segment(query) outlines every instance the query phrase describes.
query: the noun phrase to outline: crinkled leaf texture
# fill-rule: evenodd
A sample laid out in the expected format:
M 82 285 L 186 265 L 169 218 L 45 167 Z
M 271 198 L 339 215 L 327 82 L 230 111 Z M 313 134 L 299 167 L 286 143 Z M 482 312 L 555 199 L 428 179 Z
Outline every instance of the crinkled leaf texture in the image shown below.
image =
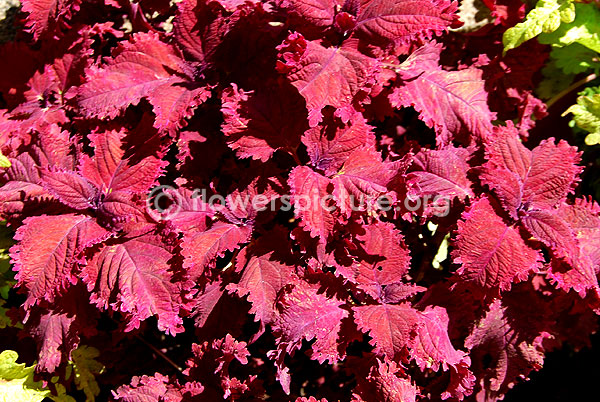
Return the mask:
M 377 60 L 364 55 L 353 47 L 354 42 L 347 42 L 339 47 L 331 47 L 327 48 L 315 41 L 308 41 L 301 34 L 293 33 L 278 47 L 280 54 L 279 71 L 286 74 L 288 79 L 305 99 L 308 112 L 308 120 L 311 127 L 316 126 L 322 119 L 322 109 L 326 106 L 331 106 L 336 109 L 335 115 L 340 117 L 344 122 L 348 121 L 353 113 L 353 102 L 358 101 L 361 92 L 370 92 L 370 88 L 375 82 L 381 66 Z
M 581 168 L 577 165 L 580 159 L 580 155 L 575 147 L 570 146 L 562 140 L 555 144 L 553 139 L 545 140 L 531 151 L 520 142 L 517 130 L 510 124 L 504 128 L 497 127 L 494 132 L 494 139 L 489 142 L 486 148 L 487 161 L 482 177 L 482 181 L 495 191 L 505 210 L 509 213 L 511 217 L 517 219 L 520 211 L 525 212 L 532 209 L 547 209 L 552 208 L 565 199 L 568 193 L 572 191 Z
M 178 312 L 181 305 L 180 288 L 174 281 L 169 262 L 172 256 L 169 248 L 165 246 L 160 237 L 149 234 L 119 243 L 106 245 L 98 251 L 83 270 L 83 279 L 92 295 L 91 301 L 103 309 L 110 307 L 128 314 L 127 331 L 139 327 L 140 322 L 151 316 L 156 316 L 158 320 L 158 328 L 172 334 L 183 331 L 182 320 Z
M 146 98 L 153 106 L 156 117 L 154 125 L 157 129 L 170 131 L 181 127 L 183 119 L 190 116 L 193 108 L 207 99 L 210 93 L 205 87 L 197 85 L 186 73 L 184 62 L 172 47 L 159 40 L 158 35 L 147 33 L 136 33 L 130 41 L 122 43 L 114 57 L 105 65 L 91 67 L 87 72 L 88 82 L 79 89 L 78 100 L 79 106 L 87 117 L 114 118 L 130 105 L 136 105 L 142 98 Z
M 518 229 L 505 223 L 501 217 L 497 215 L 489 199 L 481 198 L 475 202 L 472 206 L 463 216 L 463 220 L 459 221 L 456 242 L 456 247 L 453 252 L 454 262 L 461 265 L 457 272 L 460 280 L 474 283 L 489 292 L 509 290 L 513 282 L 526 280 L 530 273 L 534 272 L 541 266 L 542 256 L 538 251 L 530 247 L 523 238 Z
M 412 53 L 409 57 L 399 68 L 401 80 L 390 96 L 390 100 L 393 106 L 414 107 L 420 114 L 421 119 L 429 126 L 435 128 L 437 135 L 437 143 L 441 145 L 449 144 L 452 139 L 471 135 L 479 139 L 484 139 L 490 134 L 495 116 L 489 109 L 481 70 L 473 67 L 457 71 L 446 71 L 441 69 L 438 64 L 441 49 L 441 45 L 427 45 Z
M 11 249 L 11 258 L 17 273 L 16 277 L 20 286 L 24 286 L 28 291 L 28 296 L 24 306 L 29 307 L 43 300 L 53 301 L 56 296 L 60 294 L 71 284 L 76 283 L 77 277 L 74 270 L 76 265 L 85 262 L 83 253 L 87 247 L 98 243 L 109 237 L 109 232 L 97 224 L 92 218 L 83 215 L 65 214 L 54 216 L 41 216 L 26 218 L 25 225 L 20 227 L 15 237 L 20 242 Z

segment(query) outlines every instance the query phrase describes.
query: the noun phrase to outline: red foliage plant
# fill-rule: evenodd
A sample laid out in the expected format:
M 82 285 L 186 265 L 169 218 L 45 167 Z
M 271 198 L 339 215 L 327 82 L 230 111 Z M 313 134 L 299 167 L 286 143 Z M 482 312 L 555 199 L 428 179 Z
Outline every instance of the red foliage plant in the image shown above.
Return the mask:
M 23 305 L 13 311 L 25 323 L 20 336 L 33 338 L 38 346 L 37 371 L 41 376 L 59 372 L 79 343 L 97 347 L 108 370 L 98 380 L 115 401 L 299 400 L 408 401 L 423 400 L 499 400 L 518 381 L 542 366 L 545 354 L 567 342 L 582 348 L 596 328 L 595 312 L 599 310 L 600 206 L 577 193 L 580 153 L 564 141 L 527 142 L 527 132 L 546 111 L 532 93 L 535 73 L 542 67 L 546 50 L 531 42 L 502 55 L 503 24 L 495 24 L 483 35 L 462 32 L 454 0 L 185 0 L 175 3 L 164 0 L 23 0 L 23 26 L 15 41 L 2 46 L 1 91 L 0 145 L 12 166 L 1 171 L 0 215 L 15 231 L 11 257 Z M 139 340 L 156 345 L 180 370 L 150 357 Z M 508 68 L 528 58 L 530 67 Z

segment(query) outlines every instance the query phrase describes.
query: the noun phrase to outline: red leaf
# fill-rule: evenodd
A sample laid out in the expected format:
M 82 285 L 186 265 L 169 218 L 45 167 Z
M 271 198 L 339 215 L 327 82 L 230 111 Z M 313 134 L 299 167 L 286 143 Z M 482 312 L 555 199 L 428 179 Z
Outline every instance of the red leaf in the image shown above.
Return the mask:
M 457 71 L 445 71 L 438 66 L 438 62 L 441 46 L 437 45 L 427 45 L 412 53 L 406 61 L 400 66 L 400 74 L 403 79 L 390 96 L 390 101 L 394 107 L 408 107 L 413 106 L 420 114 L 420 118 L 430 127 L 435 127 L 438 145 L 445 145 L 450 143 L 453 139 L 471 135 L 481 140 L 486 138 L 492 130 L 492 122 L 496 116 L 488 108 L 487 97 L 482 76 L 482 71 L 475 68 L 469 68 Z
M 388 192 L 387 186 L 398 173 L 398 165 L 395 163 L 382 162 L 380 154 L 372 148 L 362 148 L 356 150 L 351 154 L 331 180 L 334 186 L 333 194 L 341 212 L 348 216 L 355 210 L 371 211 L 376 210 L 378 198 L 384 195 Z
M 170 383 L 169 378 L 157 372 L 154 376 L 134 376 L 130 385 L 125 385 L 118 388 L 114 394 L 114 399 L 129 402 L 146 402 L 153 401 L 176 402 L 181 402 L 184 400 L 183 391 L 176 386 Z M 200 389 L 198 393 L 202 392 Z
M 264 162 L 268 160 L 276 150 L 281 149 L 290 152 L 294 152 L 300 143 L 300 137 L 307 128 L 304 101 L 291 86 L 276 85 L 268 86 L 264 91 L 256 92 L 246 92 L 240 89 L 234 84 L 231 88 L 224 90 L 222 98 L 222 111 L 224 115 L 223 132 L 227 137 L 227 141 L 230 147 L 235 150 L 240 158 L 250 157 Z
M 532 330 L 528 322 L 521 322 L 524 328 L 520 328 L 519 323 L 507 316 L 507 310 L 497 298 L 491 305 L 485 316 L 472 331 L 465 341 L 465 345 L 471 352 L 473 360 L 477 362 L 477 366 L 473 368 L 476 375 L 482 396 L 494 399 L 501 399 L 502 395 L 512 387 L 518 377 L 527 375 L 532 369 L 540 369 L 543 362 L 544 355 L 541 343 L 548 334 L 531 335 L 527 333 Z M 491 362 L 484 366 L 484 356 L 491 358 Z
M 170 271 L 169 261 L 172 257 L 171 251 L 162 242 L 158 237 L 151 235 L 147 235 L 127 240 L 121 243 L 105 245 L 92 259 L 83 270 L 82 277 L 92 295 L 91 300 L 99 307 L 105 309 L 109 307 L 129 314 L 129 320 L 125 330 L 129 331 L 139 327 L 140 322 L 152 316 L 157 316 L 159 329 L 174 335 L 183 331 L 182 320 L 178 314 L 181 303 L 180 290 L 173 280 L 173 275 Z
M 538 269 L 542 260 L 541 254 L 527 245 L 521 236 L 518 230 L 511 226 L 507 226 L 495 212 L 487 198 L 480 198 L 463 216 L 463 220 L 458 222 L 458 233 L 456 239 L 456 248 L 453 252 L 454 262 L 461 265 L 457 272 L 462 281 L 473 282 L 487 290 L 509 290 L 512 283 L 525 280 L 530 273 Z
M 385 293 L 386 286 L 402 282 L 407 275 L 410 264 L 410 254 L 399 231 L 390 223 L 378 222 L 374 224 L 362 226 L 363 231 L 355 237 L 358 249 L 352 253 L 358 261 L 348 268 L 338 266 L 337 271 L 349 280 L 357 284 L 357 287 L 376 299 L 383 299 L 390 295 Z
M 324 171 L 325 175 L 331 176 L 336 173 L 352 153 L 354 151 L 360 148 L 370 148 L 375 146 L 375 138 L 372 127 L 368 125 L 361 113 L 355 113 L 347 124 L 339 122 L 331 116 L 327 115 L 324 122 L 306 131 L 302 138 L 302 142 L 306 146 L 312 165 L 316 168 Z
M 461 351 L 456 350 L 452 344 L 448 334 L 448 326 L 449 320 L 448 315 L 445 309 L 437 306 L 433 307 L 428 306 L 420 315 L 423 325 L 418 328 L 417 340 L 412 353 L 417 364 L 423 372 L 427 368 L 438 371 L 441 366 L 444 371 L 451 367 L 455 369 L 460 365 L 467 369 L 470 364 L 470 360 L 466 353 Z
M 344 303 L 335 297 L 331 298 L 317 292 L 315 287 L 304 282 L 295 284 L 291 292 L 283 294 L 277 306 L 281 311 L 276 317 L 272 327 L 274 332 L 277 336 L 278 350 L 269 352 L 269 356 L 276 359 L 278 368 L 278 378 L 285 392 L 289 394 L 290 379 L 287 367 L 284 367 L 283 362 L 286 353 L 291 354 L 301 347 L 303 340 L 315 340 L 311 347 L 312 353 L 311 358 L 322 364 L 327 359 L 331 365 L 342 359 L 338 346 L 338 339 L 343 319 L 348 316 L 348 312 L 340 307 Z
M 376 365 L 372 367 L 366 378 L 357 375 L 357 385 L 354 391 L 352 402 L 367 402 L 373 400 L 388 402 L 400 401 L 405 402 L 415 402 L 419 392 L 416 386 L 411 382 L 410 378 L 406 378 L 402 376 L 402 370 L 400 366 L 392 360 L 386 359 L 382 361 L 377 358 Z
M 242 243 L 246 242 L 250 236 L 252 231 L 251 227 L 245 226 L 238 226 L 234 224 L 219 222 L 206 231 L 189 232 L 184 235 L 182 246 L 182 254 L 185 258 L 184 263 L 184 267 L 188 269 L 192 278 L 202 275 L 216 258 L 223 256 L 226 251 L 232 251 L 240 247 Z
M 435 34 L 439 34 L 448 28 L 456 18 L 457 3 L 450 0 L 412 0 L 408 1 L 398 0 L 389 1 L 385 0 L 362 0 L 351 3 L 350 9 L 356 4 L 358 8 L 355 29 L 366 37 L 376 42 L 406 43 L 428 38 Z
M 577 175 L 581 172 L 581 168 L 576 164 L 581 160 L 576 148 L 568 145 L 564 140 L 555 145 L 553 139 L 545 140 L 531 152 L 519 140 L 518 131 L 510 124 L 505 128 L 496 128 L 494 132 L 494 139 L 489 142 L 486 148 L 487 162 L 482 177 L 482 181 L 495 191 L 504 208 L 513 218 L 518 219 L 518 209 L 550 209 L 563 200 L 573 188 Z
M 55 29 L 69 20 L 73 14 L 79 11 L 81 0 L 22 0 L 23 11 L 27 13 L 26 22 L 27 26 L 33 34 L 35 40 L 38 40 L 42 35 L 46 34 Z
M 293 268 L 278 261 L 273 258 L 273 252 L 270 253 L 262 255 L 252 255 L 244 268 L 242 276 L 238 284 L 231 286 L 241 298 L 247 295 L 248 300 L 252 303 L 251 313 L 255 314 L 255 320 L 260 321 L 264 324 L 269 324 L 274 320 L 276 313 L 275 304 L 278 294 L 283 287 L 289 283 L 292 276 Z
M 314 41 L 306 41 L 299 33 L 293 33 L 278 47 L 280 60 L 278 67 L 279 71 L 285 73 L 289 80 L 306 100 L 310 127 L 315 127 L 322 119 L 322 109 L 326 106 L 333 106 L 336 110 L 335 115 L 341 118 L 343 122 L 347 122 L 354 113 L 353 102 L 358 99 L 359 92 L 364 91 L 368 93 L 375 80 L 380 68 L 379 63 L 375 60 L 360 53 L 353 48 L 351 41 L 346 41 L 343 46 L 335 48 L 326 48 Z
M 354 316 L 356 323 L 361 331 L 370 335 L 371 339 L 370 343 L 374 348 L 375 353 L 386 356 L 391 359 L 396 359 L 403 351 L 412 349 L 415 345 L 415 341 L 418 328 L 421 324 L 421 320 L 418 312 L 407 303 L 396 305 L 391 305 L 387 304 L 353 307 Z
M 422 149 L 414 158 L 413 167 L 407 177 L 407 182 L 413 181 L 418 187 L 413 190 L 415 195 L 419 197 L 427 198 L 427 204 L 432 203 L 436 197 L 452 200 L 456 197 L 461 201 L 464 201 L 466 197 L 473 197 L 473 193 L 471 189 L 471 182 L 467 176 L 470 167 L 467 162 L 470 155 L 466 149 L 450 146 L 440 150 L 434 150 Z M 433 211 L 434 205 L 429 209 Z
M 157 129 L 170 131 L 181 127 L 183 119 L 190 116 L 193 109 L 209 97 L 209 92 L 186 77 L 182 59 L 178 56 L 172 47 L 159 40 L 155 34 L 135 33 L 131 42 L 122 42 L 115 57 L 102 67 L 91 67 L 87 72 L 88 82 L 80 87 L 78 100 L 81 110 L 87 117 L 114 118 L 130 105 L 136 105 L 142 98 L 146 98 L 153 105 L 156 118 L 154 125 Z
M 113 192 L 140 193 L 145 193 L 156 181 L 166 163 L 153 155 L 145 156 L 146 152 L 139 150 L 136 156 L 143 157 L 140 161 L 125 157 L 125 152 L 122 148 L 123 144 L 124 133 L 110 130 L 104 132 L 89 134 L 90 139 L 95 151 L 92 157 L 84 155 L 81 162 L 81 173 L 107 195 Z
M 74 264 L 86 262 L 81 253 L 88 247 L 109 238 L 109 233 L 95 222 L 92 218 L 81 215 L 66 214 L 57 216 L 38 216 L 25 219 L 24 224 L 17 231 L 14 239 L 20 241 L 10 249 L 10 253 L 19 286 L 24 286 L 29 291 L 24 306 L 28 308 L 44 299 L 52 302 L 54 298 L 70 285 L 77 282 L 77 278 L 74 272 Z
M 55 170 L 47 170 L 41 172 L 43 183 L 48 192 L 54 196 L 63 203 L 72 208 L 78 210 L 84 210 L 90 208 L 95 208 L 98 201 L 99 192 L 97 188 L 85 178 L 74 172 Z
M 292 197 L 291 201 L 296 205 L 296 216 L 300 218 L 300 225 L 307 229 L 312 237 L 320 237 L 324 242 L 329 236 L 334 226 L 333 208 L 327 200 L 331 200 L 332 196 L 329 192 L 330 180 L 306 166 L 298 166 L 291 171 L 288 181 Z

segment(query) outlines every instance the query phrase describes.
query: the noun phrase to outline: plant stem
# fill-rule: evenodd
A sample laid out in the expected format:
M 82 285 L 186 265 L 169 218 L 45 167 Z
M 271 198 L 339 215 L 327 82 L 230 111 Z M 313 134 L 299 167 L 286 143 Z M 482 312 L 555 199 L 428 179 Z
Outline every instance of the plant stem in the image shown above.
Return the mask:
M 547 109 L 549 109 L 559 100 L 580 86 L 585 84 L 599 77 L 595 74 L 591 74 L 586 77 L 574 83 L 567 88 L 556 95 L 550 99 L 547 103 Z
M 179 366 L 164 353 L 161 351 L 155 346 L 150 343 L 139 335 L 135 334 L 134 336 L 143 343 L 151 349 L 159 356 L 162 358 L 172 366 L 179 372 L 183 372 L 183 369 Z

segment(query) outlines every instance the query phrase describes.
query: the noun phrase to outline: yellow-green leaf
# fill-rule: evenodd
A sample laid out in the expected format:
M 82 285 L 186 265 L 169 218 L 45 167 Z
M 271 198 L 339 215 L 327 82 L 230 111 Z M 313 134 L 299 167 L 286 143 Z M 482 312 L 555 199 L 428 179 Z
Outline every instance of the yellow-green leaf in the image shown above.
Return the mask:
M 582 45 L 595 52 L 600 53 L 600 10 L 596 4 L 585 4 L 579 3 L 575 5 L 576 11 L 576 17 L 573 21 L 561 25 L 558 29 L 551 33 L 547 33 L 540 35 L 539 42 L 546 44 L 551 44 L 554 46 L 566 46 L 575 43 Z
M 505 31 L 503 38 L 504 52 L 517 47 L 523 43 L 543 33 L 549 33 L 558 29 L 562 23 L 567 23 L 572 22 L 575 18 L 575 6 L 571 0 L 539 0 L 534 9 L 529 12 L 524 21 Z
M 7 168 L 11 167 L 11 163 L 9 159 L 5 156 L 3 155 L 1 151 L 0 152 L 0 168 Z
M 579 96 L 577 100 L 577 104 L 573 105 L 564 112 L 563 116 L 569 113 L 573 113 L 573 119 L 578 126 L 590 133 L 585 140 L 587 145 L 595 145 L 600 143 L 600 94 L 597 93 L 589 95 Z
M 15 351 L 9 350 L 5 350 L 0 355 L 0 402 L 40 402 L 45 398 L 49 398 L 56 402 L 76 402 L 73 398 L 65 394 L 65 388 L 60 384 L 56 384 L 59 395 L 52 395 L 50 389 L 44 388 L 41 382 L 36 382 L 33 380 L 34 372 L 34 365 L 28 367 L 23 363 L 17 363 L 18 355 Z

